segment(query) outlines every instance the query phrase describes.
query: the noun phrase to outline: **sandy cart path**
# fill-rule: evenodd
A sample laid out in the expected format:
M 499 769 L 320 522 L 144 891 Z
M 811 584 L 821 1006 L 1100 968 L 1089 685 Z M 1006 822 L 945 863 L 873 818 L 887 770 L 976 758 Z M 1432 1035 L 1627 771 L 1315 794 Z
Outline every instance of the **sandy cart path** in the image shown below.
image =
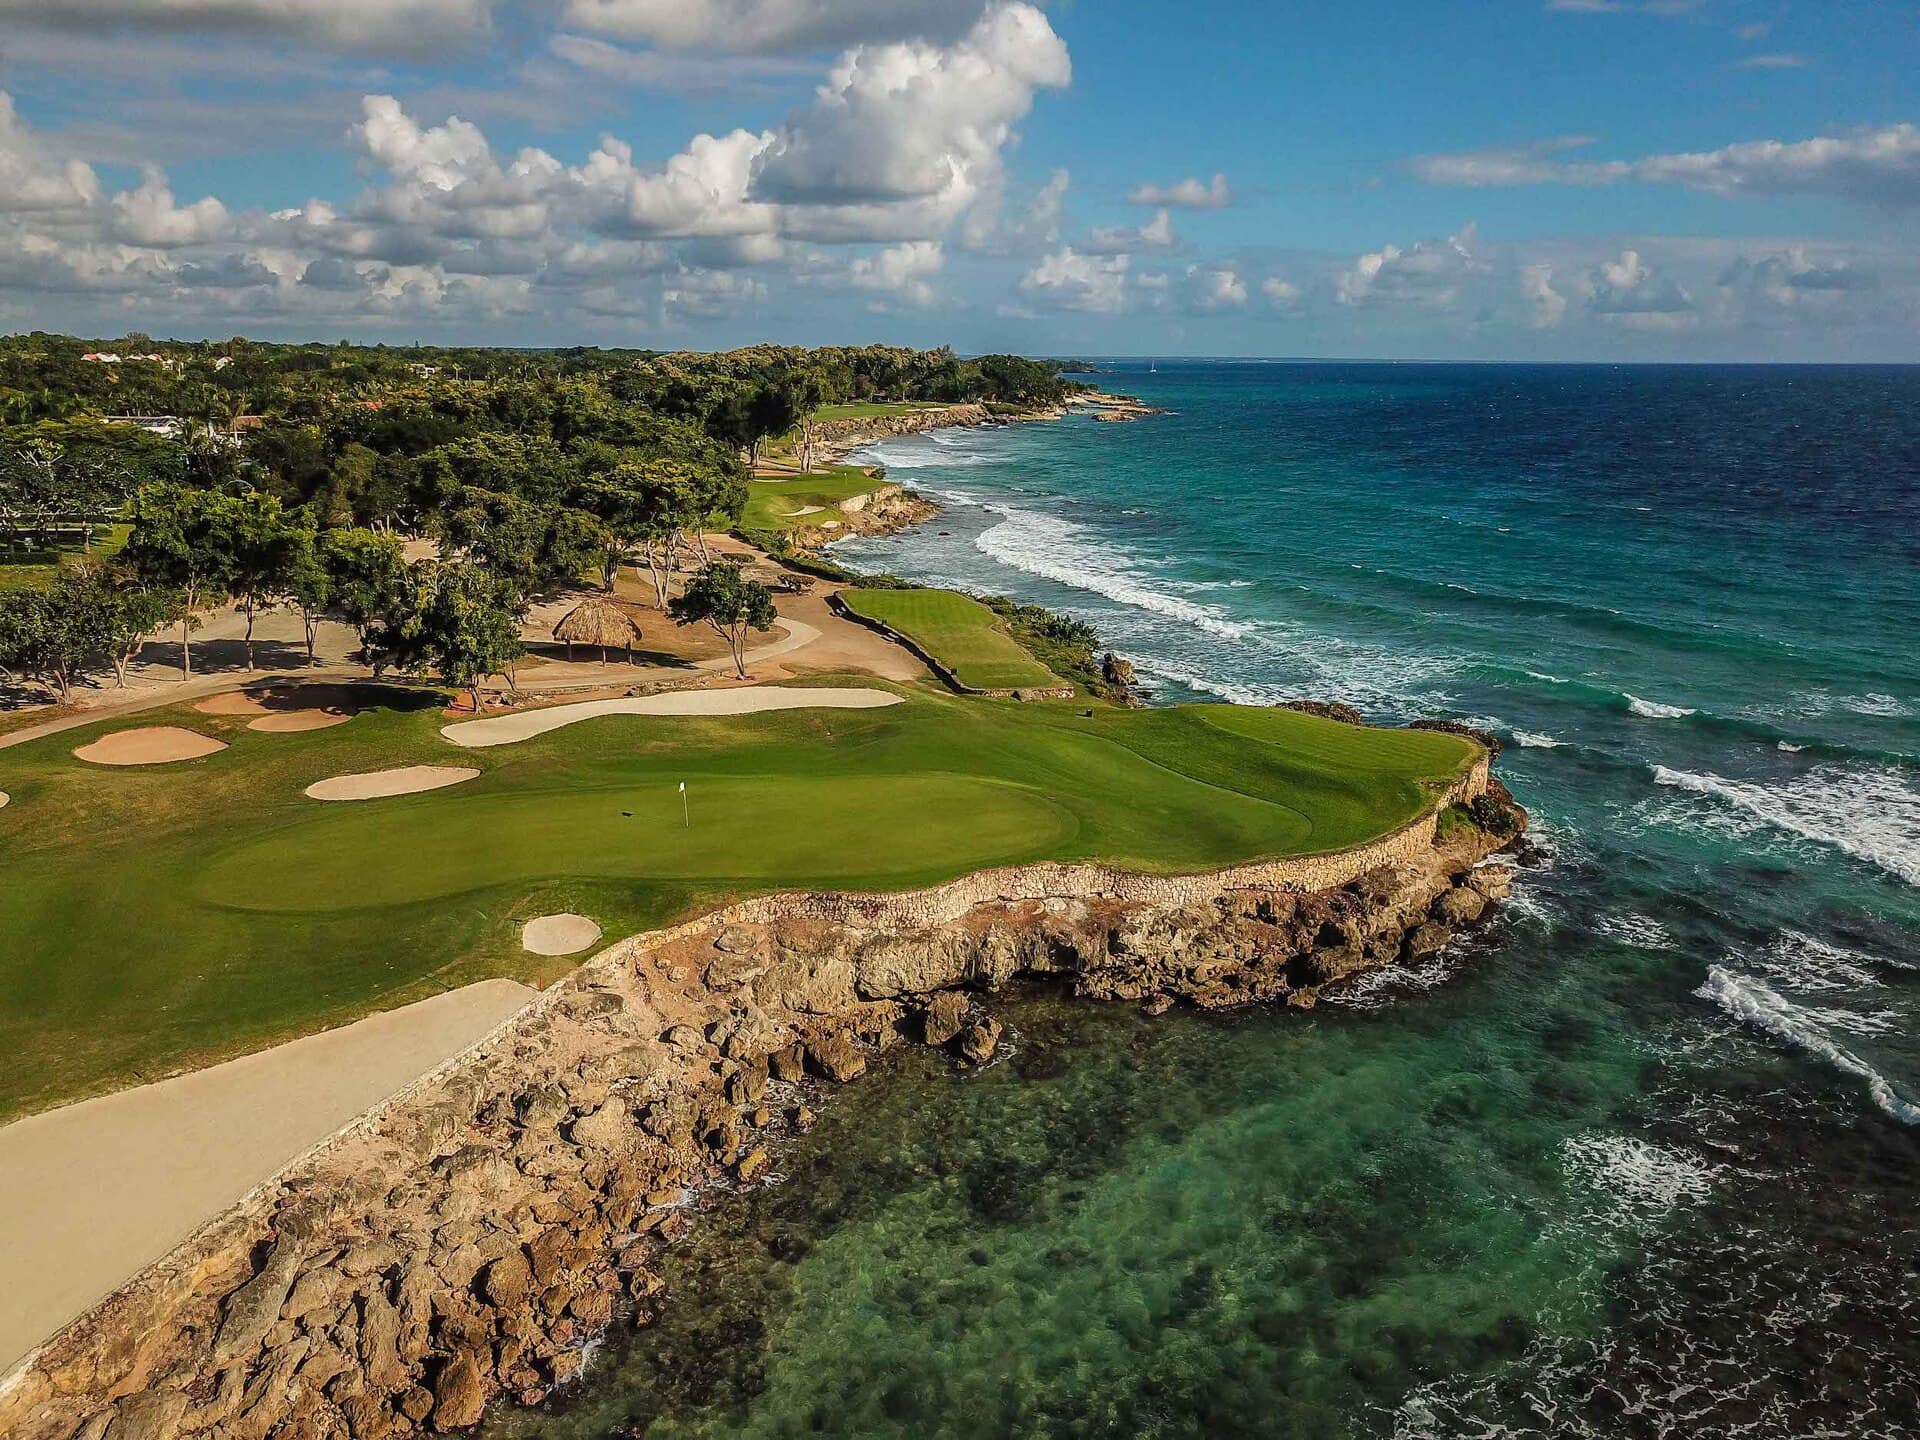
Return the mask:
M 495 978 L 203 1070 L 29 1117 L 0 1129 L 0 1371 L 293 1160 L 368 1109 L 488 1034 L 526 1004 L 536 992 L 513 981 Z
M 442 728 L 442 735 L 454 744 L 468 748 L 484 748 L 520 742 L 587 719 L 609 715 L 692 716 L 733 716 L 804 708 L 869 709 L 901 704 L 901 697 L 881 690 L 854 688 L 755 687 L 665 693 L 641 697 L 621 697 L 455 723 Z

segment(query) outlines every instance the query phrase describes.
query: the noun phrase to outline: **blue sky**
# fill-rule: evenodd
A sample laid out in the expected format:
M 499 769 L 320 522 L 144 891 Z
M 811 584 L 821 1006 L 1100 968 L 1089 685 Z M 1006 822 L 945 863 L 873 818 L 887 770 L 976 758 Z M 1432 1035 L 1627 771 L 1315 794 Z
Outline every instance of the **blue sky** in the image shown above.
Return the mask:
M 0 326 L 117 333 L 682 346 L 877 340 L 1042 352 L 1596 359 L 1920 359 L 1920 6 L 1852 0 L 1484 0 L 1480 4 L 931 0 L 0 0 Z

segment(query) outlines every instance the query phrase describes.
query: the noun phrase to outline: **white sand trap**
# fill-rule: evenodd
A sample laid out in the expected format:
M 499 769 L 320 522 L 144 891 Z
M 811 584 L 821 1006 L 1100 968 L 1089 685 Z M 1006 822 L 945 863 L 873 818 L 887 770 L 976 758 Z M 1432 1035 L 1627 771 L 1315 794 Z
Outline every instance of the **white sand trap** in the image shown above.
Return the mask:
M 344 712 L 324 710 L 309 710 L 268 713 L 249 722 L 247 728 L 252 731 L 267 733 L 298 733 L 333 727 L 347 722 L 353 716 Z
M 597 941 L 602 933 L 601 927 L 589 918 L 574 913 L 559 913 L 540 917 L 525 923 L 522 934 L 523 948 L 530 953 L 543 956 L 569 955 L 586 949 Z
M 228 748 L 225 742 L 183 728 L 161 726 L 114 732 L 72 751 L 76 757 L 92 763 L 110 766 L 135 766 L 167 763 L 200 758 Z
M 0 809 L 4 809 L 10 802 L 10 795 L 6 792 L 0 790 Z
M 267 712 L 267 707 L 257 695 L 246 690 L 235 690 L 215 694 L 197 702 L 194 707 L 200 713 L 217 716 L 261 715 Z
M 818 505 L 807 505 L 788 512 L 788 518 L 794 518 L 821 513 L 825 507 Z
M 600 700 L 456 723 L 442 728 L 443 737 L 465 748 L 484 748 L 520 742 L 591 718 L 609 715 L 684 716 L 731 716 L 810 708 L 847 709 L 880 708 L 902 703 L 901 697 L 879 690 L 858 688 L 741 687 Z
M 308 787 L 304 793 L 311 798 L 324 801 L 355 801 L 427 792 L 459 784 L 477 777 L 481 772 L 474 768 L 421 765 L 330 777 Z
M 512 981 L 494 978 L 202 1070 L 43 1113 L 0 1128 L 0 1342 L 0 1371 L 320 1140 L 498 1027 L 534 997 L 535 991 Z

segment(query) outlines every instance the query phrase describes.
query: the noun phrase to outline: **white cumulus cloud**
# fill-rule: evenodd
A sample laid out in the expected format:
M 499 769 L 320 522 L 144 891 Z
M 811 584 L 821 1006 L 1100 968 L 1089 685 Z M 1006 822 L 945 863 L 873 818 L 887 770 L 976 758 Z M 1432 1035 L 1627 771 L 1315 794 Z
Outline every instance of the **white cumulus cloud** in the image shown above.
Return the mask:
M 1021 291 L 1036 301 L 1063 309 L 1094 313 L 1119 313 L 1126 305 L 1126 281 L 1131 257 L 1124 255 L 1105 257 L 1082 254 L 1068 246 L 1043 258 L 1020 282 Z
M 1127 202 L 1144 206 L 1201 209 L 1221 208 L 1231 203 L 1233 197 L 1226 176 L 1217 172 L 1209 183 L 1194 177 L 1187 177 L 1173 184 L 1164 186 L 1148 183 L 1137 185 L 1127 196 Z

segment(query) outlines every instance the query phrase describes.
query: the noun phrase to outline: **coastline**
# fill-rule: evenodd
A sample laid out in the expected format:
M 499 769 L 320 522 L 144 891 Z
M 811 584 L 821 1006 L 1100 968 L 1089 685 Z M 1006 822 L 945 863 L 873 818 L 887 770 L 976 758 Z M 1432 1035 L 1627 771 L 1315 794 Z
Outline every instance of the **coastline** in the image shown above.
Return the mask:
M 345 1128 L 48 1342 L 0 1382 L 0 1429 L 20 1440 L 115 1436 L 350 1434 L 360 1440 L 471 1425 L 495 1395 L 530 1403 L 579 1372 L 585 1345 L 617 1318 L 644 1325 L 664 1299 L 651 1260 L 688 1225 L 687 1200 L 715 1184 L 755 1182 L 771 1168 L 770 1145 L 807 1128 L 824 1087 L 860 1076 L 871 1054 L 910 1040 L 944 1046 L 966 1064 L 987 1060 L 1000 1034 L 980 1000 L 1019 975 L 1045 977 L 1089 998 L 1216 1008 L 1264 1001 L 1310 1007 L 1322 988 L 1394 959 L 1427 955 L 1505 896 L 1507 870 L 1482 863 L 1524 827 L 1480 755 L 1410 826 L 1352 850 L 1188 876 L 1151 876 L 1094 865 L 1036 865 L 982 872 L 922 892 L 785 894 L 746 902 L 614 944 L 530 1003 L 488 1038 Z M 1442 807 L 1467 803 L 1511 817 L 1513 830 L 1438 825 Z
M 913 1040 L 946 1049 L 959 1065 L 986 1063 L 1001 1035 L 983 1000 L 1015 978 L 1042 977 L 1086 998 L 1130 1001 L 1157 1015 L 1178 1002 L 1209 1010 L 1264 1002 L 1311 1008 L 1322 988 L 1399 959 L 1422 960 L 1504 899 L 1510 872 L 1484 862 L 1519 839 L 1527 820 L 1491 775 L 1486 751 L 1407 827 L 1355 849 L 1187 876 L 1156 876 L 1092 865 L 1038 865 L 975 873 L 926 891 L 881 895 L 831 892 L 767 896 L 615 943 L 470 1048 L 344 1127 L 0 1376 L 0 1431 L 27 1440 L 348 1434 L 359 1440 L 468 1427 L 497 1399 L 533 1404 L 584 1368 L 586 1349 L 612 1323 L 647 1324 L 666 1300 L 652 1260 L 690 1226 L 688 1203 L 713 1186 L 757 1183 L 774 1167 L 769 1147 L 807 1129 L 827 1088 L 859 1077 L 873 1054 Z M 1441 810 L 1483 800 L 1502 826 L 1440 829 Z M 897 530 L 936 511 L 919 515 L 876 504 L 873 519 Z M 839 439 L 842 455 L 884 435 Z

